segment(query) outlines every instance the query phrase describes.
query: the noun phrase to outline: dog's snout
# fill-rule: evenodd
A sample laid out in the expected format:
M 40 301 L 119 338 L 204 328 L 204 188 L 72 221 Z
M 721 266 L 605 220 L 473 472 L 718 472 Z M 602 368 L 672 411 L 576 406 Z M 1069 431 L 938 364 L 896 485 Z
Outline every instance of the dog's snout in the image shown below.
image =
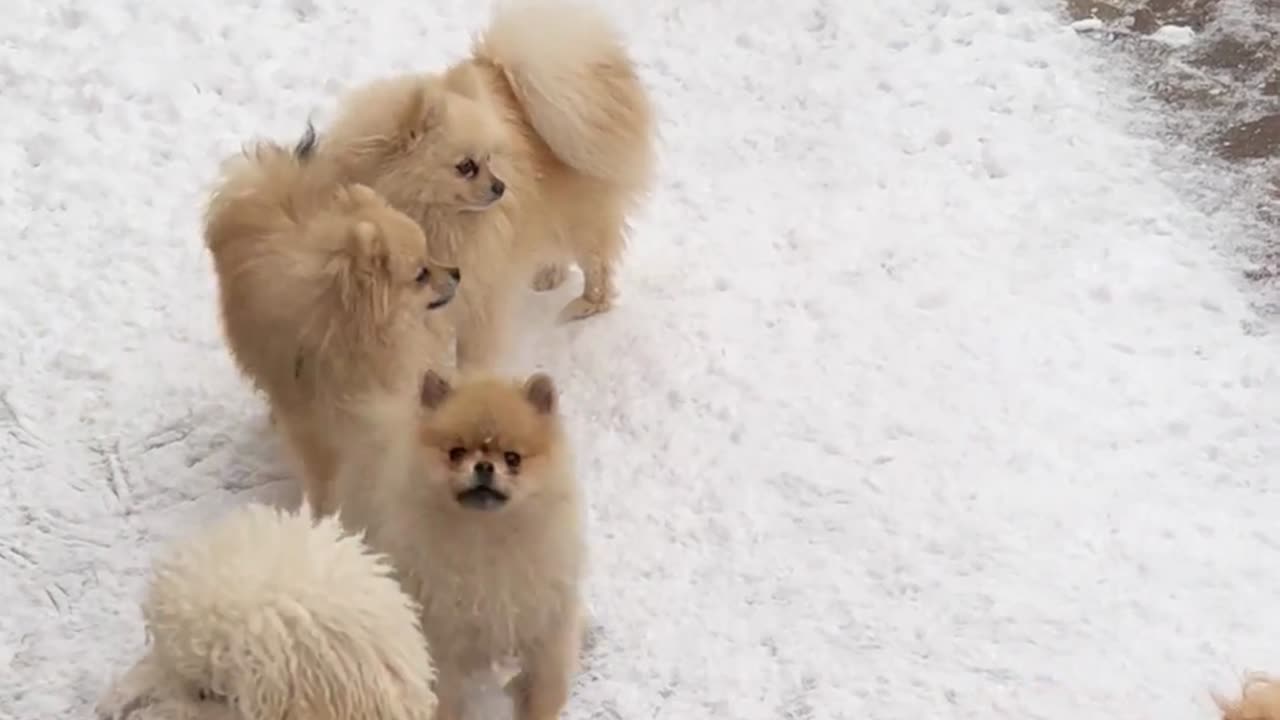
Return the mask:
M 474 472 L 476 480 L 479 484 L 484 485 L 490 484 L 493 478 L 494 470 L 494 465 L 488 461 L 479 461 L 474 466 Z
M 455 282 L 460 281 L 461 277 L 461 273 L 459 268 L 451 268 L 447 270 L 448 274 Z
M 494 178 L 490 189 L 495 197 L 502 197 L 505 191 L 505 184 L 502 180 Z

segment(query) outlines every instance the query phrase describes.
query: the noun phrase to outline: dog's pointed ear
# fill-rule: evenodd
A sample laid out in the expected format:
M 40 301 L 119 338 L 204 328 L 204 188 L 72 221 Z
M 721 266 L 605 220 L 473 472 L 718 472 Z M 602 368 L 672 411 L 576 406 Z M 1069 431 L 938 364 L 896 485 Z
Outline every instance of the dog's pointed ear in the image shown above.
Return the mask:
M 387 316 L 390 300 L 387 292 L 390 269 L 390 251 L 377 224 L 366 220 L 361 220 L 348 228 L 345 246 L 336 253 L 330 266 L 334 276 L 341 304 L 346 313 L 360 314 L 365 322 L 379 322 Z
M 438 408 L 452 392 L 452 388 L 447 381 L 433 370 L 427 370 L 423 378 L 420 390 L 420 403 L 422 407 L 433 410 Z
M 348 248 L 357 259 L 384 262 L 390 259 L 386 247 L 382 240 L 380 230 L 376 224 L 367 220 L 360 220 L 351 227 L 348 239 Z
M 390 276 L 391 252 L 380 227 L 374 222 L 367 220 L 359 220 L 350 229 L 348 239 L 348 252 L 355 266 L 369 272 L 379 273 L 384 277 Z
M 552 378 L 545 373 L 536 373 L 528 378 L 524 385 L 524 394 L 526 399 L 538 413 L 546 415 L 555 412 L 558 402 L 558 393 Z
M 406 138 L 415 139 L 440 125 L 443 119 L 443 102 L 440 94 L 442 89 L 436 84 L 428 81 L 420 83 L 414 87 L 402 109 L 397 120 Z

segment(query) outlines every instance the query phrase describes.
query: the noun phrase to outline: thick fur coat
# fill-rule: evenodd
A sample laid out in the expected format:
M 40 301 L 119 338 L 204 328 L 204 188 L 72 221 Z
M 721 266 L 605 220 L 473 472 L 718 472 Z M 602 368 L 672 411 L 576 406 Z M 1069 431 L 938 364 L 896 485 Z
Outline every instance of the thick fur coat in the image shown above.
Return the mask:
M 434 667 L 419 628 L 416 605 L 401 590 L 384 558 L 371 552 L 359 536 L 344 535 L 336 518 L 314 521 L 305 514 L 290 514 L 252 504 L 175 543 L 156 563 L 142 609 L 150 643 L 144 656 L 111 688 L 96 709 L 102 720 L 279 720 L 284 717 L 317 720 L 433 720 L 435 711 Z
M 375 506 L 368 519 L 370 544 L 393 558 L 405 589 L 422 607 L 422 622 L 439 675 L 440 720 L 458 720 L 462 711 L 464 678 L 516 656 L 521 670 L 508 686 L 519 720 L 550 720 L 559 716 L 577 668 L 583 618 L 580 589 L 586 563 L 581 498 L 550 377 L 538 374 L 521 383 L 488 377 L 470 378 L 454 386 L 430 372 L 423 386 L 423 401 L 428 410 L 407 455 L 388 455 L 384 470 L 374 477 Z
M 437 311 L 452 300 L 460 280 L 458 270 L 431 262 L 422 228 L 367 187 L 339 181 L 333 169 L 315 155 L 315 137 L 311 133 L 292 150 L 266 142 L 228 161 L 206 212 L 205 242 L 213 258 L 225 337 L 238 367 L 267 395 L 275 421 L 299 465 L 309 503 L 321 514 L 335 511 L 332 477 L 352 447 L 378 441 L 391 428 L 412 424 L 417 414 L 418 386 L 426 367 L 443 371 L 450 359 L 451 332 L 448 321 Z

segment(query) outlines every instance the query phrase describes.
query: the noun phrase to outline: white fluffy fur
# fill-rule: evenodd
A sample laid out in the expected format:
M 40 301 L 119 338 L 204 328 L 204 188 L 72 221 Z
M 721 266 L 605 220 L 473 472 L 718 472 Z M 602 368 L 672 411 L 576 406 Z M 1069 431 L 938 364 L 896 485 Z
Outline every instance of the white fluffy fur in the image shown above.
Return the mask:
M 386 560 L 370 552 L 360 536 L 344 535 L 337 518 L 313 519 L 253 504 L 176 543 L 157 563 L 142 609 L 151 642 L 147 652 L 99 705 L 99 717 L 135 720 L 279 720 L 286 717 L 313 720 L 431 720 L 435 715 L 434 668 L 418 624 L 416 605 L 401 591 Z

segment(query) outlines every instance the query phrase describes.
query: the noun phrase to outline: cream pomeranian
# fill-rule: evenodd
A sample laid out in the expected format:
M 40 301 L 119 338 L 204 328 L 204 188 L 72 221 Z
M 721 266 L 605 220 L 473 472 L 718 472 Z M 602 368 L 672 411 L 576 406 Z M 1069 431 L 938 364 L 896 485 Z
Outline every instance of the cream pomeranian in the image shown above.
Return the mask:
M 292 150 L 266 141 L 224 163 L 222 178 L 207 207 L 205 237 L 218 279 L 224 333 L 238 368 L 268 396 L 274 418 L 300 466 L 307 498 L 320 515 L 335 511 L 332 484 L 336 468 L 349 448 L 379 441 L 390 429 L 413 425 L 418 413 L 418 386 L 426 367 L 445 368 L 452 339 L 448 320 L 434 311 L 450 303 L 460 282 L 459 270 L 430 262 L 422 228 L 366 186 L 339 182 L 333 169 L 316 156 L 316 137 L 310 125 L 307 134 Z
M 433 720 L 435 711 L 434 668 L 420 629 L 416 604 L 402 591 L 386 558 L 371 552 L 359 536 L 344 535 L 336 518 L 314 521 L 305 514 L 284 513 L 262 505 L 249 505 L 174 543 L 156 562 L 142 608 L 149 642 L 145 655 L 116 681 L 97 704 L 96 714 L 104 720 L 279 720 L 284 717 L 317 720 Z
M 566 279 L 568 262 L 575 261 L 584 274 L 584 291 L 560 312 L 562 322 L 608 311 L 616 296 L 614 272 L 624 248 L 627 220 L 649 190 L 654 166 L 655 122 L 651 102 L 614 27 L 599 10 L 567 0 L 526 0 L 499 4 L 486 31 L 475 42 L 470 56 L 439 73 L 404 75 L 377 81 L 348 93 L 326 135 L 322 152 L 331 153 L 351 179 L 371 186 L 423 225 L 434 254 L 460 267 L 468 278 L 451 313 L 457 329 L 457 362 L 464 369 L 493 369 L 502 358 L 514 293 L 521 288 L 554 289 Z
M 458 720 L 462 714 L 464 680 L 475 672 L 487 673 L 514 654 L 521 668 L 507 685 L 519 720 L 550 720 L 559 717 L 577 667 L 583 618 L 580 591 L 586 560 L 580 493 L 557 406 L 557 391 L 550 377 L 538 373 L 521 382 L 484 376 L 461 379 L 455 387 L 438 374 L 427 371 L 422 389 L 423 416 L 410 454 L 386 464 L 370 483 L 376 488 L 368 538 L 374 548 L 392 557 L 406 590 L 422 606 L 422 624 L 438 673 L 439 720 Z

